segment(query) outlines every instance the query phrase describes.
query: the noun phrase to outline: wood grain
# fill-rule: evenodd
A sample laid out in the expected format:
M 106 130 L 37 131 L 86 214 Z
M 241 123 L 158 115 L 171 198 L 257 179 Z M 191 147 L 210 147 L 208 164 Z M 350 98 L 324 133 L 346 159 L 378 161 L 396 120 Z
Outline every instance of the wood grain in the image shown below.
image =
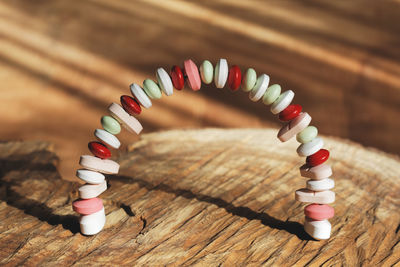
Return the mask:
M 303 230 L 303 205 L 294 200 L 294 190 L 304 186 L 306 180 L 299 176 L 299 169 L 303 160 L 296 155 L 297 142 L 280 143 L 276 137 L 276 129 L 251 129 L 231 130 L 207 129 L 202 130 L 175 130 L 144 135 L 116 158 L 121 164 L 121 175 L 108 177 L 109 189 L 102 195 L 107 215 L 107 223 L 104 230 L 96 236 L 86 237 L 80 234 L 76 215 L 71 208 L 71 202 L 77 198 L 79 183 L 62 180 L 57 170 L 58 158 L 51 144 L 39 142 L 5 142 L 0 144 L 0 197 L 0 264 L 6 266 L 71 266 L 133 266 L 188 266 L 257 266 L 262 264 L 268 266 L 387 266 L 400 264 L 400 205 L 399 192 L 400 158 L 341 139 L 323 137 L 330 152 L 336 186 L 337 200 L 334 204 L 336 215 L 331 221 L 333 227 L 332 238 L 327 241 L 312 241 Z

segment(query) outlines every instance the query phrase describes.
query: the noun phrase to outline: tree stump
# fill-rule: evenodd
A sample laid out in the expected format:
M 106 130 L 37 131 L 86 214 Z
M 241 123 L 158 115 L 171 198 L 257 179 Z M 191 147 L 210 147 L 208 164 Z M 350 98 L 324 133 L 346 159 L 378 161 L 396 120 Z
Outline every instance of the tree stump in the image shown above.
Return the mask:
M 78 197 L 79 182 L 63 181 L 57 171 L 57 156 L 52 145 L 41 142 L 4 142 L 0 144 L 1 187 L 0 219 L 0 264 L 7 266 L 67 266 L 71 265 L 128 266 L 178 266 L 187 265 L 210 266 L 260 265 L 291 266 L 295 265 L 333 266 L 346 265 L 386 266 L 400 264 L 400 203 L 399 192 L 400 162 L 399 158 L 340 139 L 324 137 L 326 146 L 331 152 L 330 162 L 333 167 L 337 200 L 334 204 L 336 215 L 332 220 L 332 237 L 325 241 L 314 241 L 303 230 L 304 217 L 302 204 L 294 200 L 294 190 L 304 187 L 306 179 L 300 176 L 298 169 L 305 159 L 298 157 L 295 150 L 298 144 L 294 139 L 284 144 L 277 141 L 277 129 L 242 129 L 234 130 L 206 129 L 202 130 L 176 130 L 143 135 L 141 139 L 115 158 L 121 165 L 120 175 L 108 177 L 109 188 L 102 196 L 107 216 L 106 226 L 100 234 L 88 237 L 80 234 L 77 215 L 72 211 L 71 202 Z

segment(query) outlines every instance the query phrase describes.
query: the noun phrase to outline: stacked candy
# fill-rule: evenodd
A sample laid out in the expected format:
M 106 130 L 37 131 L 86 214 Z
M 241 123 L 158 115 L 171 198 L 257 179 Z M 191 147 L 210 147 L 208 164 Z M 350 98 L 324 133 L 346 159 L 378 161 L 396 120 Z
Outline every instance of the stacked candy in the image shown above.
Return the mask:
M 305 208 L 306 219 L 305 230 L 316 239 L 324 239 L 329 238 L 331 225 L 327 220 L 333 216 L 333 208 L 324 204 L 334 202 L 335 194 L 328 189 L 333 188 L 333 180 L 328 178 L 332 173 L 330 166 L 323 164 L 329 157 L 329 151 L 322 149 L 323 143 L 321 138 L 317 137 L 317 129 L 313 126 L 309 126 L 311 119 L 307 112 L 302 112 L 302 106 L 291 103 L 294 97 L 294 92 L 290 90 L 281 93 L 281 87 L 277 84 L 269 86 L 270 78 L 265 74 L 257 75 L 254 69 L 248 68 L 242 80 L 242 74 L 240 68 L 234 65 L 229 68 L 226 59 L 220 59 L 214 68 L 212 64 L 206 60 L 200 65 L 200 71 L 192 60 L 185 60 L 183 70 L 177 66 L 173 66 L 169 75 L 163 68 L 158 68 L 156 72 L 157 83 L 150 79 L 145 80 L 142 87 L 137 84 L 131 84 L 130 89 L 134 98 L 125 95 L 121 97 L 121 106 L 114 103 L 110 105 L 109 110 L 111 116 L 104 116 L 101 121 L 104 129 L 97 129 L 94 134 L 100 142 L 90 142 L 88 147 L 95 156 L 81 156 L 80 164 L 86 169 L 77 171 L 77 176 L 88 184 L 79 188 L 80 200 L 73 202 L 73 209 L 81 215 L 80 221 L 82 233 L 88 235 L 96 234 L 104 227 L 105 219 L 104 207 L 101 200 L 96 197 L 107 189 L 103 173 L 116 174 L 119 168 L 117 163 L 108 159 L 112 155 L 106 146 L 117 148 L 121 145 L 115 135 L 119 133 L 121 124 L 130 131 L 139 134 L 143 128 L 134 116 L 140 114 L 142 106 L 149 109 L 152 105 L 151 99 L 160 99 L 163 91 L 166 96 L 172 95 L 174 86 L 177 90 L 182 90 L 186 81 L 191 89 L 197 92 L 201 87 L 201 82 L 208 84 L 214 81 L 216 88 L 222 88 L 227 84 L 232 91 L 236 91 L 241 86 L 244 91 L 249 93 L 249 98 L 255 102 L 261 99 L 265 105 L 271 105 L 271 112 L 279 115 L 280 120 L 286 122 L 278 134 L 278 138 L 283 142 L 297 135 L 297 139 L 301 144 L 297 151 L 299 155 L 307 157 L 307 164 L 300 168 L 302 176 L 310 178 L 307 184 L 307 188 L 296 191 L 296 200 L 313 203 Z

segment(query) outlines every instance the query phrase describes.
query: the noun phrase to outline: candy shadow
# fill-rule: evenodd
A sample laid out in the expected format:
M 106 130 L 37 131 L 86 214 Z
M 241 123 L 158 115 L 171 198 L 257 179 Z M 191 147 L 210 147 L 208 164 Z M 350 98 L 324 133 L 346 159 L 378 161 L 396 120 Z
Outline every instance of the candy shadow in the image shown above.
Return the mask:
M 314 240 L 305 231 L 302 224 L 292 221 L 285 221 L 275 218 L 264 212 L 257 212 L 247 207 L 243 207 L 241 206 L 237 207 L 230 203 L 220 198 L 212 197 L 207 195 L 195 193 L 189 190 L 174 188 L 166 184 L 162 183 L 154 185 L 142 179 L 120 175 L 118 176 L 110 176 L 108 181 L 115 181 L 132 184 L 138 184 L 141 188 L 145 188 L 148 190 L 160 190 L 164 192 L 173 194 L 176 196 L 181 196 L 187 199 L 193 199 L 215 205 L 226 210 L 229 213 L 233 215 L 248 219 L 249 220 L 260 220 L 262 224 L 271 228 L 285 231 L 296 236 L 302 240 Z

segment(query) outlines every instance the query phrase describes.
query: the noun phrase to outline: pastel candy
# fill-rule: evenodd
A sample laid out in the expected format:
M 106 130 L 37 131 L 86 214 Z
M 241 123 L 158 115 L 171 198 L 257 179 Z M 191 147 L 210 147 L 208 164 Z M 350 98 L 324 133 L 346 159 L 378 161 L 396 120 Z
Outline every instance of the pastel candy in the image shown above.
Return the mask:
M 257 81 L 257 76 L 256 72 L 253 68 L 249 68 L 246 72 L 242 81 L 242 90 L 246 92 L 247 92 L 251 91 L 254 87 Z
M 99 198 L 93 198 L 89 199 L 82 199 L 77 200 L 72 203 L 73 210 L 78 213 L 83 215 L 87 215 L 92 214 L 99 211 L 103 208 L 103 203 L 101 199 Z
M 80 169 L 76 171 L 76 176 L 85 182 L 91 184 L 100 184 L 105 180 L 105 176 L 101 173 L 94 171 L 84 169 Z
M 278 84 L 274 84 L 270 86 L 269 86 L 265 93 L 264 94 L 263 98 L 263 102 L 265 105 L 269 105 L 273 103 L 277 100 L 281 93 L 281 86 Z
M 318 151 L 323 147 L 324 143 L 322 138 L 318 137 L 317 137 L 312 140 L 312 141 L 302 144 L 297 148 L 297 152 L 299 156 L 307 157 L 317 152 Z
M 284 92 L 283 92 L 271 106 L 271 111 L 273 114 L 277 114 L 282 111 L 291 104 L 292 101 L 294 97 L 294 93 L 292 90 L 288 90 Z
M 304 228 L 307 233 L 315 239 L 320 240 L 330 239 L 331 229 L 331 225 L 329 221 L 327 220 L 317 221 L 306 217 Z
M 304 212 L 307 217 L 313 220 L 323 220 L 332 218 L 334 215 L 334 208 L 328 205 L 322 204 L 318 204 L 312 203 L 314 204 L 310 204 L 304 208 Z
M 326 204 L 333 203 L 335 200 L 335 194 L 334 192 L 329 190 L 325 191 L 321 191 L 319 192 L 310 190 L 306 188 L 303 188 L 295 191 L 295 199 L 301 202 L 308 202 L 322 204 Z
M 90 170 L 108 174 L 117 174 L 119 170 L 119 164 L 114 161 L 107 159 L 102 159 L 89 155 L 82 155 L 80 158 L 79 164 L 83 167 Z
M 314 126 L 309 126 L 307 127 L 296 135 L 296 139 L 299 143 L 303 143 L 303 144 L 311 141 L 318 136 L 318 129 Z
M 143 130 L 143 128 L 139 121 L 134 117 L 128 114 L 119 104 L 113 103 L 108 108 L 111 115 L 113 117 L 118 121 L 130 132 L 138 134 Z
M 329 190 L 333 188 L 334 188 L 334 180 L 329 178 L 324 178 L 326 179 L 316 180 L 308 180 L 306 183 L 306 188 L 313 191 L 322 191 Z
M 279 131 L 277 136 L 280 141 L 284 142 L 289 140 L 290 139 L 305 128 L 310 124 L 312 118 L 311 117 L 307 112 L 301 112 L 298 116 L 284 125 Z
M 200 89 L 201 87 L 201 80 L 198 68 L 195 63 L 191 60 L 190 59 L 184 61 L 184 67 L 186 74 L 188 78 L 188 83 L 192 90 L 196 91 Z
M 218 88 L 222 88 L 224 87 L 228 77 L 228 72 L 229 72 L 227 60 L 225 59 L 220 59 L 216 65 L 214 74 L 214 78 L 215 86 Z
M 96 185 L 91 184 L 87 184 L 82 186 L 78 189 L 79 193 L 81 199 L 87 199 L 94 198 L 98 196 L 102 193 L 107 189 L 107 184 L 105 180 L 101 183 Z
M 137 84 L 134 83 L 130 85 L 130 89 L 132 94 L 135 98 L 142 106 L 146 108 L 150 108 L 152 105 L 152 103 L 150 99 L 141 87 Z
M 331 166 L 327 164 L 323 164 L 313 167 L 311 167 L 306 164 L 304 164 L 304 165 L 300 167 L 300 170 L 301 176 L 315 180 L 321 180 L 330 177 L 332 174 L 332 170 Z
M 250 92 L 249 94 L 249 98 L 254 102 L 255 102 L 261 99 L 266 91 L 268 87 L 270 79 L 269 75 L 263 74 L 258 77 L 256 84 Z
M 117 137 L 106 131 L 102 129 L 96 129 L 94 133 L 95 137 L 100 141 L 116 149 L 118 149 L 119 148 L 121 144 Z
M 104 207 L 98 211 L 89 215 L 81 215 L 79 220 L 81 233 L 85 235 L 94 235 L 100 232 L 103 228 L 105 224 L 106 220 L 105 214 Z
M 213 66 L 211 62 L 207 60 L 204 60 L 200 67 L 200 72 L 202 81 L 206 84 L 210 84 L 212 82 L 214 74 L 214 70 Z
M 153 80 L 149 79 L 145 79 L 143 82 L 143 89 L 148 96 L 149 97 L 152 99 L 160 99 L 162 95 L 159 87 Z
M 101 122 L 103 129 L 110 133 L 115 135 L 120 133 L 121 129 L 121 127 L 119 123 L 113 118 L 109 116 L 104 116 L 101 118 Z
M 156 72 L 156 76 L 159 86 L 164 93 L 165 94 L 168 96 L 172 95 L 173 93 L 173 86 L 172 81 L 170 77 L 164 68 L 158 68 Z

